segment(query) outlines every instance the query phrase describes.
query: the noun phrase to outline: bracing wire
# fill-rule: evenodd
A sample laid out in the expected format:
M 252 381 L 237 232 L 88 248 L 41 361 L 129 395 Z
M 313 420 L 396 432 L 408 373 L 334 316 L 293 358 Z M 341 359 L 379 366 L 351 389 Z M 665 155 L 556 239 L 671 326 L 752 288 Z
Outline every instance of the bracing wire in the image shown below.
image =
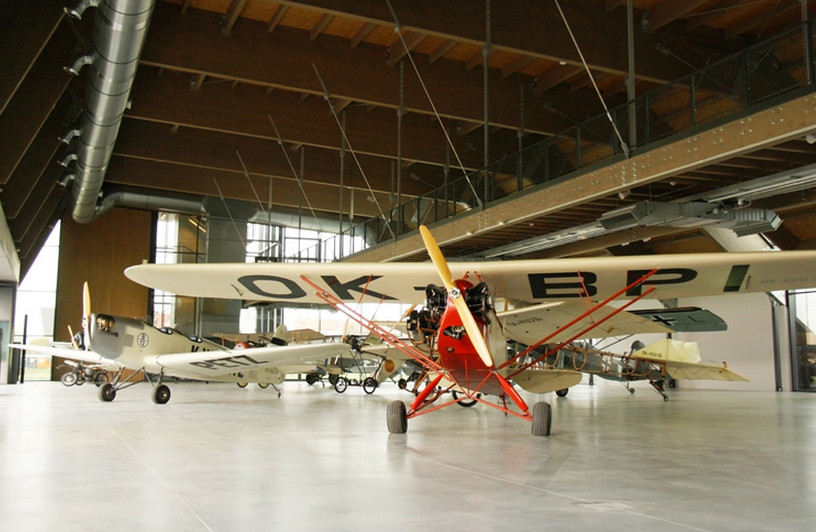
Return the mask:
M 259 197 L 257 192 L 251 179 L 247 168 L 238 150 L 236 150 L 236 154 L 245 176 L 249 184 L 255 198 L 258 203 L 261 213 L 266 214 L 266 211 Z
M 612 117 L 609 110 L 584 57 L 581 49 L 574 35 L 558 0 L 554 0 L 556 6 L 580 58 L 583 66 L 586 71 L 598 97 L 605 111 L 605 113 L 620 143 L 626 157 L 629 158 L 629 149 Z
M 314 210 L 303 185 L 302 177 L 299 174 L 295 168 L 287 151 L 284 145 L 283 140 L 276 125 L 271 116 L 268 112 L 267 117 L 275 132 L 277 142 L 282 150 L 286 160 L 305 199 L 308 207 L 314 218 L 318 228 L 322 233 L 322 226 Z
M 389 0 L 386 0 L 387 7 L 390 11 L 395 23 L 395 30 L 405 50 L 408 51 L 407 56 L 417 77 L 437 121 L 440 125 L 447 141 L 468 184 L 477 202 L 477 206 L 482 207 L 483 204 L 473 184 L 464 167 L 464 165 L 454 145 L 437 109 L 424 81 L 405 41 L 401 31 L 401 26 L 394 10 Z
M 364 171 L 355 151 L 352 147 L 345 130 L 330 99 L 330 94 L 322 78 L 316 65 L 312 63 L 313 68 L 323 91 L 323 95 L 329 107 L 330 111 L 336 122 L 340 130 L 349 152 L 350 152 L 359 170 L 369 192 L 386 226 L 391 234 L 392 238 L 396 239 L 396 236 L 376 197 L 376 195 Z
M 220 198 L 230 219 L 239 239 L 243 246 L 245 250 L 247 246 L 246 242 L 237 225 L 232 215 L 225 198 L 220 187 L 215 177 L 213 181 L 218 192 Z

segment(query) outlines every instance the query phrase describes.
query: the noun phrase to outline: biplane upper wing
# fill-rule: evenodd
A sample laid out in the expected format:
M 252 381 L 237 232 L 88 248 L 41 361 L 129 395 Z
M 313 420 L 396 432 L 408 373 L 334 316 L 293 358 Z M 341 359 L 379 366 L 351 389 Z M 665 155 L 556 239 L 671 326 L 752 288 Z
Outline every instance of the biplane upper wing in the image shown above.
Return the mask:
M 467 276 L 489 282 L 494 297 L 538 303 L 585 297 L 596 300 L 604 299 L 654 270 L 645 283 L 656 288 L 649 297 L 662 299 L 769 291 L 816 286 L 816 251 L 677 254 L 616 257 L 574 258 L 545 260 L 475 262 L 449 262 L 450 269 L 456 278 Z M 146 286 L 186 296 L 302 303 L 321 303 L 311 282 L 342 302 L 394 300 L 405 303 L 421 303 L 426 285 L 439 283 L 439 277 L 432 263 L 369 263 L 337 262 L 330 263 L 144 264 L 130 267 L 124 272 L 129 279 Z M 621 297 L 632 298 L 642 294 L 645 286 L 635 286 Z
M 148 361 L 174 374 L 199 378 L 214 377 L 236 373 L 276 368 L 287 374 L 291 368 L 316 367 L 325 365 L 325 360 L 337 356 L 343 356 L 349 354 L 350 346 L 342 343 L 327 343 L 325 344 L 304 344 L 236 349 L 220 351 L 200 351 L 192 353 L 178 353 L 149 356 Z

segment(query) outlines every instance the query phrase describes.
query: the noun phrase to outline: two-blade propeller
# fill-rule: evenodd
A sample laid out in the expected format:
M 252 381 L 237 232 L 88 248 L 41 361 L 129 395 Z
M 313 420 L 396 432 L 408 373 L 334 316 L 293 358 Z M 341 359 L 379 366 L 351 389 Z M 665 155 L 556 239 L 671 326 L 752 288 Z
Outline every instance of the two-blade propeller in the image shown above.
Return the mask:
M 494 364 L 483 335 L 461 292 L 455 283 L 447 263 L 437 243 L 426 226 L 422 225 L 419 228 L 424 244 L 450 298 L 458 312 L 470 340 L 486 367 L 492 368 Z

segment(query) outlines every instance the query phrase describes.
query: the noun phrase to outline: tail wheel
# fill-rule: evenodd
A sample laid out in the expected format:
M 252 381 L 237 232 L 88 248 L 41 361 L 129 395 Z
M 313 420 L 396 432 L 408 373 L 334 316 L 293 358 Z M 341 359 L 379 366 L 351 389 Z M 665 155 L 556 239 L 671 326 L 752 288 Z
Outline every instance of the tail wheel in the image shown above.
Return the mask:
M 154 389 L 152 397 L 153 402 L 157 404 L 165 404 L 169 401 L 171 394 L 169 387 L 163 384 L 160 384 Z
M 407 432 L 407 417 L 406 406 L 404 402 L 397 400 L 388 404 L 387 411 L 387 425 L 389 433 L 394 434 L 403 434 Z
M 240 388 L 246 388 L 248 384 L 247 382 L 238 382 L 237 385 Z
M 535 436 L 549 436 L 551 432 L 552 415 L 550 403 L 544 402 L 538 402 L 533 405 L 532 412 L 532 434 Z
M 377 389 L 378 385 L 377 380 L 371 377 L 367 377 L 362 383 L 363 389 L 366 394 L 371 394 Z
M 70 372 L 65 374 L 61 377 L 61 381 L 64 385 L 69 387 L 74 385 L 77 381 L 77 376 L 75 372 Z
M 269 385 L 269 383 L 263 382 L 259 382 L 258 385 L 261 389 L 266 389 Z
M 341 394 L 345 392 L 348 386 L 348 382 L 343 376 L 339 376 L 334 384 L 334 388 L 336 392 Z
M 468 408 L 473 406 L 478 403 L 478 399 L 465 400 L 467 399 L 459 399 L 456 391 L 452 391 L 452 396 L 457 402 L 460 406 Z M 480 397 L 482 395 L 478 393 L 476 397 Z
M 99 389 L 98 394 L 100 400 L 104 402 L 110 402 L 114 400 L 116 396 L 116 391 L 112 384 L 108 382 L 103 384 Z

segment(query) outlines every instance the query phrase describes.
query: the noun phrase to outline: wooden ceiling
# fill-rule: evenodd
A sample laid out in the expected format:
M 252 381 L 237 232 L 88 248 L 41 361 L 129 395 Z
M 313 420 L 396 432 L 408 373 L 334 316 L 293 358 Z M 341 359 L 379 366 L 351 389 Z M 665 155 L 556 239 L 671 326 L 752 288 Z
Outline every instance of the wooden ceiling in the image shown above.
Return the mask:
M 320 217 L 361 222 L 402 201 L 430 192 L 444 182 L 534 144 L 604 111 L 599 92 L 610 109 L 627 101 L 627 0 L 560 0 L 560 6 L 598 87 L 592 84 L 555 1 L 464 0 L 436 1 L 384 0 L 159 0 L 156 4 L 137 73 L 102 190 L 103 196 L 119 191 L 198 199 L 223 195 L 234 200 L 271 202 L 274 209 L 292 213 L 308 202 Z M 69 195 L 60 183 L 67 171 L 58 164 L 71 150 L 56 140 L 77 125 L 87 76 L 71 77 L 63 69 L 78 54 L 88 50 L 95 9 L 76 21 L 63 14 L 64 2 L 13 0 L 0 6 L 0 71 L 0 200 L 25 270 L 52 226 L 70 206 Z M 636 91 L 639 95 L 801 23 L 802 4 L 794 0 L 634 0 Z M 641 199 L 677 199 L 816 162 L 816 149 L 802 138 L 788 140 L 689 171 L 679 171 L 632 191 L 625 201 L 613 194 L 515 225 L 461 240 L 445 252 L 463 255 L 596 220 L 604 212 Z M 815 193 L 807 191 L 766 202 L 785 220 L 776 243 L 784 248 L 809 247 L 816 239 Z M 712 243 L 695 230 L 657 231 L 636 249 L 641 252 L 711 249 Z M 607 238 L 549 253 L 555 255 L 597 252 L 625 243 Z M 672 101 L 651 111 L 670 118 Z M 808 1 L 807 10 L 816 15 L 816 1 Z

